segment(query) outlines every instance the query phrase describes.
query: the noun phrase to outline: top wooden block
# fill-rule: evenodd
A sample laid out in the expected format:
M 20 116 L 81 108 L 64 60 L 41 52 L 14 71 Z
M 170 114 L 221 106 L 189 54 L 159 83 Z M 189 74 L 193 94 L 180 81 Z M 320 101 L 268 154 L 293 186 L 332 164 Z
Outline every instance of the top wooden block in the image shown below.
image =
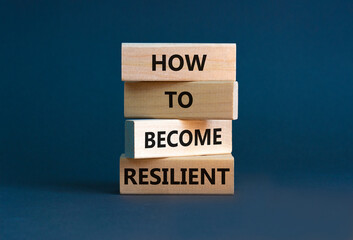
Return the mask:
M 170 43 L 122 43 L 122 81 L 208 81 L 223 80 L 236 81 L 236 44 L 202 44 Z

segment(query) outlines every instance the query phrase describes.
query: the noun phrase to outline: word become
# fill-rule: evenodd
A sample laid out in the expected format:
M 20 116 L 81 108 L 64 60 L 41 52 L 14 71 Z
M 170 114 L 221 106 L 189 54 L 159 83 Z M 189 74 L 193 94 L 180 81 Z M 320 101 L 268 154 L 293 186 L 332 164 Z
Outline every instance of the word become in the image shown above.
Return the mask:
M 153 132 L 145 132 L 145 148 L 151 148 L 155 147 L 157 141 L 157 148 L 164 148 L 168 145 L 170 147 L 177 147 L 179 142 L 181 146 L 188 147 L 193 141 L 196 147 L 200 143 L 201 147 L 207 140 L 207 145 L 211 145 L 211 133 L 213 133 L 213 141 L 212 145 L 221 145 L 222 141 L 218 139 L 221 138 L 221 134 L 218 133 L 223 130 L 220 128 L 214 128 L 212 132 L 211 129 L 205 129 L 203 137 L 200 129 L 195 129 L 194 136 L 195 134 L 195 138 L 193 138 L 193 133 L 189 130 L 185 130 L 181 131 L 177 142 L 172 142 L 171 138 L 173 135 L 177 135 L 179 134 L 178 130 L 170 131 L 166 136 L 166 131 L 157 131 L 157 138 L 155 141 L 156 134 Z M 187 141 L 185 141 L 184 136 L 187 136 Z
M 221 182 L 222 186 L 226 184 L 226 173 L 231 171 L 229 168 L 211 168 L 211 174 L 204 168 L 199 169 L 197 168 L 180 168 L 181 179 L 176 179 L 175 174 L 175 168 L 153 168 L 150 170 L 147 168 L 138 168 L 138 177 L 136 177 L 136 170 L 132 168 L 124 168 L 124 185 L 129 185 L 129 179 L 131 183 L 135 185 L 139 184 L 140 185 L 156 185 L 160 184 L 165 185 L 199 185 L 197 184 L 205 185 L 205 178 L 213 186 L 216 182 L 216 175 L 220 175 Z
M 192 104 L 193 102 L 193 98 L 190 92 L 184 91 L 180 93 L 178 97 L 178 103 L 181 107 L 185 108 L 189 108 Z M 166 90 L 165 95 L 169 95 L 169 108 L 173 108 L 173 95 L 175 95 L 178 93 L 174 91 L 167 91 Z M 186 104 L 185 105 L 182 101 L 183 96 L 187 96 L 188 98 L 188 103 Z
M 187 55 L 186 53 L 185 58 L 187 65 L 189 71 L 193 71 L 196 63 L 199 71 L 203 71 L 204 68 L 207 55 L 203 55 L 202 58 L 201 63 L 198 55 L 194 55 L 193 59 L 191 61 L 188 53 Z M 171 70 L 174 71 L 180 71 L 184 66 L 184 61 L 183 57 L 177 54 L 173 54 L 175 55 L 170 56 L 168 61 L 168 65 Z M 156 65 L 161 63 L 162 67 L 162 71 L 166 71 L 166 64 L 167 60 L 166 59 L 166 55 L 162 55 L 162 60 L 158 61 L 156 59 L 156 55 L 152 55 L 152 71 L 156 71 Z M 177 59 L 179 63 L 174 64 L 177 62 L 173 60 Z

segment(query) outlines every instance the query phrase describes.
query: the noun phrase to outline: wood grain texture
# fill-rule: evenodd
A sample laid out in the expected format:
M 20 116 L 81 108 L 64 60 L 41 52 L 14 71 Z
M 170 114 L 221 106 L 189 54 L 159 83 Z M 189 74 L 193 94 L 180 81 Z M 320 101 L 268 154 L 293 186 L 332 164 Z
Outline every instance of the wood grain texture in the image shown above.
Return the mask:
M 231 154 L 219 155 L 192 156 L 184 157 L 175 157 L 148 159 L 129 159 L 123 154 L 120 158 L 120 193 L 123 194 L 234 194 L 234 159 Z M 206 172 L 210 178 L 205 174 Z
M 204 44 L 152 43 L 122 43 L 122 68 L 121 72 L 123 81 L 210 81 L 219 80 L 236 81 L 236 44 Z M 186 55 L 190 56 L 189 63 L 193 60 L 195 55 L 199 56 L 201 64 L 203 55 L 207 55 L 205 59 L 203 69 L 199 68 L 196 63 L 193 68 L 189 68 L 187 62 Z M 159 61 L 163 60 L 162 55 L 166 55 L 166 68 L 164 72 L 161 64 L 157 64 L 154 72 L 152 67 L 153 55 L 156 55 L 156 60 Z M 180 55 L 183 59 L 183 67 L 177 71 L 173 71 L 169 64 L 169 59 L 172 58 L 172 65 L 176 67 L 180 65 L 180 60 L 172 57 L 173 55 Z
M 203 81 L 201 82 L 125 82 L 124 87 L 124 114 L 126 118 L 151 118 L 174 119 L 237 119 L 238 115 L 238 82 L 234 81 Z M 192 104 L 188 107 L 184 106 L 190 102 L 190 96 L 183 94 L 186 92 L 190 93 L 192 97 Z M 179 97 L 183 104 L 179 104 Z M 171 96 L 170 92 L 177 93 Z
M 128 158 L 151 158 L 158 157 L 181 156 L 195 155 L 212 154 L 222 154 L 231 153 L 232 149 L 232 120 L 226 120 L 154 120 L 126 120 L 125 127 L 125 153 Z

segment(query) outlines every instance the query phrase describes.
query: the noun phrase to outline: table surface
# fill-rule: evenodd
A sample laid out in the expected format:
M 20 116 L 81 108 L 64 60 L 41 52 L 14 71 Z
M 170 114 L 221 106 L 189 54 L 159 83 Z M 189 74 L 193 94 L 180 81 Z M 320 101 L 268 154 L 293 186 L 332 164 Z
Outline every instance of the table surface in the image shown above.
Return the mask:
M 146 195 L 142 196 L 130 195 L 118 195 L 119 182 L 103 183 L 80 183 L 76 182 L 36 184 L 5 184 L 1 186 L 0 236 L 4 239 L 135 239 L 139 237 L 147 239 L 249 239 L 353 239 L 353 179 L 348 176 L 335 175 L 307 177 L 303 175 L 271 177 L 262 176 L 237 175 L 236 180 L 236 194 L 232 196 L 224 196 Z

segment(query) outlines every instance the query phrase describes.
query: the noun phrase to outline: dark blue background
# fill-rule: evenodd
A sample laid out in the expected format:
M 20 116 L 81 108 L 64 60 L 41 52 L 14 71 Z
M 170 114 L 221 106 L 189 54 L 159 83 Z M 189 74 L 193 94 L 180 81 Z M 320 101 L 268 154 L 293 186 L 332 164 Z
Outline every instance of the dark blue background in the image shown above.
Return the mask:
M 353 235 L 353 120 L 353 48 L 353 1 L 277 1 L 5 1 L 0 3 L 0 127 L 0 239 L 87 239 L 151 238 L 271 239 L 352 239 Z M 118 157 L 123 151 L 123 84 L 120 78 L 121 42 L 237 42 L 237 79 L 239 83 L 239 119 L 233 123 L 234 153 L 236 160 L 236 196 L 118 196 Z

